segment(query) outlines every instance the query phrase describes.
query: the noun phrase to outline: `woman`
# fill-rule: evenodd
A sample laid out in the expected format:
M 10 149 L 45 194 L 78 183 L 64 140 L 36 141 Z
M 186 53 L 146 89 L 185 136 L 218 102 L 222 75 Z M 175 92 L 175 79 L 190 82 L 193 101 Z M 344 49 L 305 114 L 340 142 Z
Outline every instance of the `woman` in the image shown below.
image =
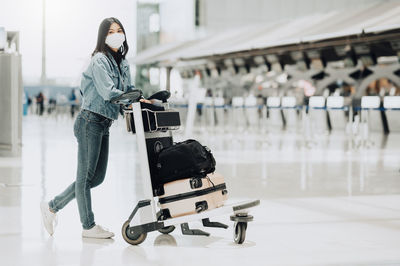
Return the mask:
M 92 55 L 91 61 L 81 80 L 82 104 L 81 110 L 76 119 L 74 126 L 74 134 L 78 142 L 78 167 L 76 180 L 63 192 L 50 201 L 41 203 L 41 209 L 44 225 L 49 234 L 53 235 L 56 224 L 56 213 L 63 208 L 73 199 L 77 199 L 80 218 L 83 229 L 82 236 L 90 238 L 111 238 L 115 234 L 95 223 L 91 205 L 91 198 L 90 189 L 100 185 L 105 177 L 108 159 L 109 145 L 109 128 L 113 121 L 118 118 L 120 106 L 109 102 L 114 98 L 133 88 L 130 74 L 129 65 L 125 57 L 129 48 L 126 40 L 124 27 L 117 18 L 108 18 L 103 20 L 99 27 L 97 45 Z

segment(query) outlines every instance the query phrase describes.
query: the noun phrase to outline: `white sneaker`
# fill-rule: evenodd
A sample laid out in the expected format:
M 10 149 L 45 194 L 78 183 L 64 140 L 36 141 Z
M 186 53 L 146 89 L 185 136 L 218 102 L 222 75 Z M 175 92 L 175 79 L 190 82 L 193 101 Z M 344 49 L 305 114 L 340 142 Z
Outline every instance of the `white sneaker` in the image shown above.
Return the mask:
M 41 202 L 40 207 L 42 216 L 42 220 L 45 227 L 45 228 L 50 235 L 52 235 L 54 234 L 54 230 L 57 224 L 57 217 L 56 213 L 51 212 L 49 208 L 49 206 L 47 202 Z
M 82 233 L 82 237 L 90 238 L 105 239 L 114 237 L 114 233 L 109 231 L 109 230 L 104 228 L 99 225 L 95 225 L 93 228 L 86 230 L 84 229 Z

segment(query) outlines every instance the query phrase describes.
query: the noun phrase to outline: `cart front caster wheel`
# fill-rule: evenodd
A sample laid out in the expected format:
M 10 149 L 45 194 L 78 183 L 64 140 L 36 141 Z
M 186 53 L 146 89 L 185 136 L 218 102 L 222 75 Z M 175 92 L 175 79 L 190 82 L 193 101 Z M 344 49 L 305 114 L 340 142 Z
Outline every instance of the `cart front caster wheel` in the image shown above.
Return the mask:
M 171 226 L 164 227 L 158 230 L 160 233 L 164 234 L 168 234 L 174 231 L 175 230 L 175 226 L 171 225 Z
M 136 234 L 131 232 L 129 224 L 131 222 L 127 221 L 123 224 L 122 229 L 122 235 L 125 241 L 130 244 L 133 245 L 138 245 L 142 243 L 146 238 L 147 237 L 147 233 Z
M 242 244 L 244 241 L 246 236 L 247 222 L 235 222 L 234 227 L 234 239 L 235 243 L 240 244 Z

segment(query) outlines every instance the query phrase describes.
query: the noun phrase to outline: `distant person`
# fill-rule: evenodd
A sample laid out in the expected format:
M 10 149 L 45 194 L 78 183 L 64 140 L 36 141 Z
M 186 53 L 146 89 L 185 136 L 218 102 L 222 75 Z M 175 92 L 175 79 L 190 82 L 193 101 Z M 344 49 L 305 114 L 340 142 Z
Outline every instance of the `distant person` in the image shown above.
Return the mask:
M 31 114 L 32 112 L 32 99 L 31 97 L 27 95 L 27 102 L 28 110 L 27 114 Z
M 212 89 L 208 88 L 206 92 L 206 97 L 213 97 L 213 93 Z
M 44 96 L 42 92 L 41 92 L 36 96 L 37 109 L 37 113 L 40 117 L 41 116 L 43 115 L 44 107 Z
M 29 96 L 28 95 L 27 101 L 28 107 L 30 107 L 32 103 L 32 98 Z
M 262 115 L 263 109 L 265 105 L 265 101 L 262 95 L 260 94 L 258 95 L 257 96 L 257 106 L 258 114 L 259 118 L 262 118 Z
M 49 99 L 48 114 L 51 114 L 54 110 L 55 112 L 56 106 L 56 100 L 52 98 Z
M 75 90 L 73 90 L 75 89 L 71 90 L 71 95 L 70 93 L 69 99 L 71 106 L 70 113 L 71 111 L 71 117 L 73 118 L 75 114 L 76 104 L 77 98 L 75 94 Z
M 78 143 L 78 160 L 76 181 L 71 184 L 67 189 L 49 202 L 42 202 L 40 206 L 44 225 L 49 234 L 53 236 L 56 220 L 56 213 L 67 205 L 72 199 L 76 198 L 81 222 L 83 228 L 82 237 L 93 238 L 113 238 L 114 233 L 95 223 L 91 200 L 91 189 L 101 184 L 105 178 L 108 160 L 109 146 L 109 128 L 114 120 L 118 118 L 120 105 L 111 103 L 112 99 L 121 95 L 132 88 L 129 64 L 125 58 L 128 51 L 128 46 L 124 28 L 117 18 L 107 18 L 101 22 L 98 32 L 97 44 L 92 56 L 90 64 L 82 76 L 80 89 L 82 93 L 82 108 L 75 121 L 74 128 L 74 134 Z

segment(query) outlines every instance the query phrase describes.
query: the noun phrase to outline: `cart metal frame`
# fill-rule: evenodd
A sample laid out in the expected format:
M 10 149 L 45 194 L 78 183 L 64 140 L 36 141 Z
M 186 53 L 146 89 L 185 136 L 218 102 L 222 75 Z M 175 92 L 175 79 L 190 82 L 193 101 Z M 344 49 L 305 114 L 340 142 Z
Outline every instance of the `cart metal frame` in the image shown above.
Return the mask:
M 234 241 L 241 245 L 245 239 L 245 235 L 247 227 L 247 223 L 253 220 L 253 216 L 249 215 L 249 209 L 260 204 L 260 200 L 255 200 L 226 205 L 215 209 L 203 211 L 199 213 L 174 218 L 160 219 L 160 212 L 157 212 L 158 204 L 158 197 L 154 197 L 150 170 L 149 161 L 146 143 L 146 139 L 165 137 L 172 137 L 171 129 L 163 132 L 145 132 L 142 116 L 142 111 L 140 102 L 134 102 L 131 110 L 125 110 L 126 113 L 133 113 L 140 163 L 140 172 L 144 187 L 143 187 L 145 199 L 138 202 L 127 220 L 122 227 L 122 235 L 126 242 L 133 245 L 137 245 L 143 242 L 146 238 L 148 232 L 157 231 L 166 234 L 171 232 L 175 229 L 175 225 L 180 225 L 183 234 L 188 235 L 198 235 L 209 236 L 209 233 L 196 229 L 190 229 L 188 225 L 189 222 L 201 220 L 204 227 L 228 228 L 228 226 L 221 223 L 209 221 L 211 217 L 231 214 L 230 219 L 235 222 L 234 227 Z M 165 100 L 163 104 L 165 110 L 169 110 L 169 103 Z M 138 213 L 140 217 L 140 222 L 133 222 L 133 219 Z

